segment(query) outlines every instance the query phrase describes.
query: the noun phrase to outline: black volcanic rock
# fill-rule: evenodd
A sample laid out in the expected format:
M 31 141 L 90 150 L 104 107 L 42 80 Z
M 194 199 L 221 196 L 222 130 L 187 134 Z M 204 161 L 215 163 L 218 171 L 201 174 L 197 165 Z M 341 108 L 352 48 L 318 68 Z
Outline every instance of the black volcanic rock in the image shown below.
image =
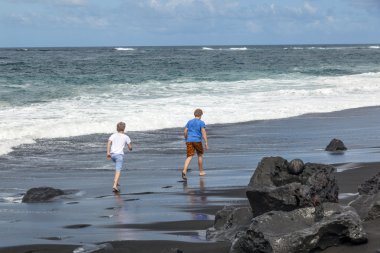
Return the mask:
M 246 192 L 254 217 L 269 211 L 276 210 L 289 211 L 303 207 L 314 206 L 318 203 L 331 202 L 338 202 L 338 186 L 334 174 L 336 169 L 329 165 L 306 163 L 303 167 L 303 169 L 299 175 L 289 174 L 289 163 L 284 159 L 280 157 L 264 157 L 258 165 L 250 181 Z
M 206 235 L 207 240 L 220 241 L 232 241 L 237 233 L 241 233 L 245 232 L 248 228 L 250 224 L 253 217 L 251 209 L 248 207 L 243 207 L 235 208 L 231 206 L 225 206 L 222 210 L 218 211 L 215 216 L 214 226 L 207 230 Z
M 356 209 L 357 212 L 361 218 L 361 219 L 366 220 L 372 220 L 380 218 L 380 193 L 376 193 L 378 194 L 366 195 L 361 195 L 359 196 L 349 204 L 351 206 Z
M 64 191 L 50 187 L 40 187 L 36 188 L 33 188 L 29 189 L 23 197 L 22 202 L 25 203 L 45 202 L 47 202 L 53 198 L 65 194 Z
M 355 208 L 360 216 L 364 220 L 372 220 L 380 218 L 380 172 L 362 184 L 358 188 L 359 196 L 353 201 L 349 205 Z
M 368 194 L 366 195 L 374 194 L 378 193 L 380 189 L 380 173 L 378 173 L 370 179 L 366 180 L 363 184 L 359 185 L 358 190 L 358 191 L 360 195 L 363 195 Z
M 230 253 L 237 253 L 266 252 L 271 253 L 306 252 L 313 252 L 317 250 L 322 250 L 331 246 L 337 245 L 342 241 L 347 241 L 355 244 L 366 243 L 368 239 L 366 234 L 363 230 L 361 220 L 353 208 L 341 206 L 335 203 L 323 203 L 324 212 L 323 217 L 319 222 L 314 222 L 314 207 L 309 207 L 297 209 L 290 212 L 276 211 L 268 212 L 253 219 L 248 230 L 243 234 L 238 234 L 231 247 Z
M 290 161 L 288 165 L 288 171 L 290 174 L 297 175 L 301 174 L 304 169 L 304 164 L 302 160 L 298 159 L 293 159 L 295 160 Z
M 354 208 L 349 206 L 342 206 L 338 204 L 338 188 L 334 173 L 336 169 L 329 165 L 309 163 L 304 164 L 299 158 L 289 162 L 281 157 L 264 157 L 258 165 L 249 183 L 246 193 L 251 207 L 226 207 L 215 215 L 214 226 L 206 231 L 206 239 L 216 241 L 228 241 L 232 243 L 229 253 L 263 253 L 318 252 L 328 247 L 337 245 L 343 242 L 350 242 L 354 244 L 366 243 L 368 239 L 364 231 L 360 217 Z M 375 187 L 365 187 L 373 190 Z
M 333 138 L 335 139 L 332 139 L 328 145 L 326 146 L 325 151 L 343 151 L 347 150 L 346 146 L 344 144 L 341 140 L 337 139 Z

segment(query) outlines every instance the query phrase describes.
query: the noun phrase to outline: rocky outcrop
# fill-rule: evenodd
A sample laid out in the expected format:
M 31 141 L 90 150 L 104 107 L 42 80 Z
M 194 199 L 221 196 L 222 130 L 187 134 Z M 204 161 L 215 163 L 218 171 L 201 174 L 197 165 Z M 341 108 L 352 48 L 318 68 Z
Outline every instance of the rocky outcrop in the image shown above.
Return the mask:
M 264 157 L 258 165 L 250 181 L 246 192 L 251 208 L 247 207 L 240 208 L 226 207 L 216 214 L 214 226 L 206 231 L 207 240 L 228 241 L 232 243 L 230 253 L 265 253 L 312 252 L 324 249 L 342 242 L 361 243 L 367 242 L 366 234 L 363 230 L 361 219 L 353 207 L 341 206 L 338 203 L 338 187 L 334 174 L 335 168 L 328 165 L 309 163 L 304 164 L 302 160 L 296 159 L 290 162 L 280 157 Z
M 378 194 L 368 195 L 360 195 L 354 200 L 350 203 L 348 204 L 351 206 L 355 209 L 361 218 L 361 219 L 366 220 L 373 220 L 379 218 L 380 218 L 380 193 L 376 193 Z
M 358 191 L 360 195 L 368 195 L 377 194 L 380 190 L 380 173 L 379 173 L 374 176 L 366 181 L 358 187 Z
M 358 187 L 359 196 L 353 201 L 349 205 L 355 208 L 360 216 L 364 220 L 372 220 L 380 218 L 380 173 L 378 173 L 373 177 L 362 184 Z
M 335 139 L 332 139 L 328 145 L 326 146 L 325 151 L 333 151 L 331 152 L 338 151 L 343 151 L 347 150 L 346 146 L 344 144 L 341 140 L 337 139 L 333 138 Z
M 290 166 L 286 159 L 279 157 L 264 157 L 261 161 L 255 171 L 249 183 L 246 193 L 248 199 L 254 216 L 257 216 L 269 211 L 276 210 L 289 211 L 303 207 L 314 206 L 318 203 L 327 202 L 338 202 L 338 186 L 334 175 L 335 169 L 334 167 L 327 165 L 308 163 L 302 166 L 303 162 L 298 159 L 296 165 Z
M 309 207 L 297 209 L 290 212 L 277 211 L 269 212 L 254 218 L 246 232 L 238 236 L 233 242 L 230 253 L 265 252 L 285 253 L 292 252 L 312 252 L 316 250 L 322 250 L 330 246 L 337 245 L 342 241 L 348 241 L 355 244 L 367 242 L 366 233 L 362 230 L 361 220 L 353 208 L 347 207 L 343 207 L 335 203 L 323 203 L 324 212 L 323 219 L 318 222 L 314 222 L 314 207 Z
M 45 202 L 49 201 L 55 197 L 66 194 L 64 192 L 64 191 L 50 187 L 40 187 L 36 188 L 33 188 L 29 189 L 23 197 L 22 202 L 25 203 Z
M 253 219 L 252 211 L 249 207 L 245 207 L 235 208 L 231 206 L 226 206 L 221 210 L 216 213 L 215 217 L 214 226 L 206 231 L 206 236 L 207 240 L 220 241 L 233 241 L 236 234 L 245 232 L 249 227 L 252 217 Z

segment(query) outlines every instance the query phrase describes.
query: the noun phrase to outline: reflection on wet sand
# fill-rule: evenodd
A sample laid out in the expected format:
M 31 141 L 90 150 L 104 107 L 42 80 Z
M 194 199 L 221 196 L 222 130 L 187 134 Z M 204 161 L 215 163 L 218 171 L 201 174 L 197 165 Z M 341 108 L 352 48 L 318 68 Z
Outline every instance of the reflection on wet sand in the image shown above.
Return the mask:
M 122 225 L 127 224 L 131 222 L 130 219 L 128 212 L 128 208 L 127 203 L 122 197 L 120 193 L 115 193 L 115 199 L 117 207 L 115 211 L 116 211 L 115 216 L 115 223 L 118 224 Z M 127 240 L 134 239 L 134 233 L 127 229 L 116 229 L 117 233 L 116 234 L 118 238 L 116 239 L 119 240 Z
M 189 201 L 189 205 L 195 209 L 200 206 L 204 206 L 208 204 L 207 196 L 205 192 L 205 181 L 203 177 L 199 177 L 199 189 L 194 188 L 190 188 L 189 189 L 187 180 L 183 181 L 183 192 L 187 194 Z M 210 220 L 214 219 L 212 215 L 205 214 L 203 213 L 191 212 L 192 219 L 195 220 Z

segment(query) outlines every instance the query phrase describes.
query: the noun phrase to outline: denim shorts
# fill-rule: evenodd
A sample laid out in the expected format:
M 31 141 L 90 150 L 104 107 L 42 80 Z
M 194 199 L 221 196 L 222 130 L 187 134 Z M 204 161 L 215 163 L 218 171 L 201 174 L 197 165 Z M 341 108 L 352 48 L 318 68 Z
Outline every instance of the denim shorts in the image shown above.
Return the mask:
M 111 154 L 111 158 L 114 163 L 115 161 L 115 169 L 116 171 L 120 171 L 122 168 L 124 159 L 124 155 L 120 154 Z

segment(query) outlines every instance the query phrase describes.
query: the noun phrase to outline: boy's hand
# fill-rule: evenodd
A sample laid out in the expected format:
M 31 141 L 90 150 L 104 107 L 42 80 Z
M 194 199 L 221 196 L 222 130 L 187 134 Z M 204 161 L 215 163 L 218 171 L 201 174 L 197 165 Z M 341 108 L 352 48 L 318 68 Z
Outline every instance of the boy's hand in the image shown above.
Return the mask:
M 110 160 L 111 159 L 111 155 L 109 154 L 107 154 L 107 160 Z
M 209 143 L 205 143 L 205 149 L 208 150 L 209 149 L 208 144 Z

